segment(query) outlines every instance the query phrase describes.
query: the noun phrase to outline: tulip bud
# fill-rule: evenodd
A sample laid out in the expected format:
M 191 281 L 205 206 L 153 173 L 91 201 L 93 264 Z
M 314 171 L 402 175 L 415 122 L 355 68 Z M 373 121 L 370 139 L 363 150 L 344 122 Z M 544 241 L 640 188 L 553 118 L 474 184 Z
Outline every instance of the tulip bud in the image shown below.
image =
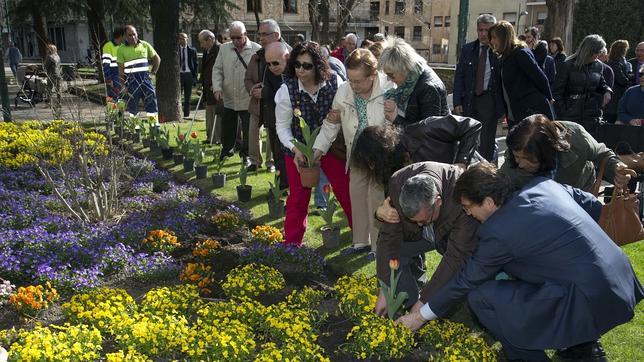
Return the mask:
M 191 134 L 191 138 L 196 139 L 198 136 L 197 132 L 192 132 Z
M 299 108 L 295 108 L 293 111 L 294 116 L 300 118 L 302 114 L 300 109 Z
M 323 186 L 323 190 L 324 194 L 330 194 L 331 190 L 331 188 L 329 184 L 327 184 Z
M 178 138 L 180 141 L 184 141 L 185 137 L 184 134 L 179 134 Z
M 390 269 L 394 270 L 398 270 L 400 265 L 399 260 L 397 259 L 390 259 L 389 261 L 389 265 Z

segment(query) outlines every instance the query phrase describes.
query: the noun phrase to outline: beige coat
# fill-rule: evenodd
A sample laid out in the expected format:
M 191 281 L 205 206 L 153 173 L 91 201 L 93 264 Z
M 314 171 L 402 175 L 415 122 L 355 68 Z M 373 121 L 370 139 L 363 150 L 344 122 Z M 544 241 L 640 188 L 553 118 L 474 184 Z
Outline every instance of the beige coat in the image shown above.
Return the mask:
M 354 93 L 348 81 L 339 86 L 333 101 L 332 109 L 340 111 L 341 117 L 341 124 L 334 124 L 325 119 L 320 132 L 314 144 L 314 148 L 319 150 L 326 154 L 342 126 L 347 152 L 347 160 L 345 168 L 349 169 L 350 155 L 358 125 L 358 116 L 354 98 Z M 375 78 L 373 87 L 371 97 L 367 105 L 367 118 L 368 122 L 367 126 L 374 126 L 383 125 L 386 121 L 384 115 L 384 99 L 383 95 L 384 91 L 394 86 L 394 84 L 388 80 L 384 73 L 378 71 L 378 76 Z
M 219 91 L 223 91 L 223 95 L 224 107 L 237 111 L 248 110 L 248 107 L 250 98 L 244 84 L 246 69 L 239 59 L 234 50 L 234 45 L 232 41 L 221 45 L 213 68 L 212 77 L 213 80 L 212 85 L 213 92 Z M 250 63 L 251 58 L 261 47 L 260 45 L 247 39 L 246 47 L 240 53 L 246 64 Z

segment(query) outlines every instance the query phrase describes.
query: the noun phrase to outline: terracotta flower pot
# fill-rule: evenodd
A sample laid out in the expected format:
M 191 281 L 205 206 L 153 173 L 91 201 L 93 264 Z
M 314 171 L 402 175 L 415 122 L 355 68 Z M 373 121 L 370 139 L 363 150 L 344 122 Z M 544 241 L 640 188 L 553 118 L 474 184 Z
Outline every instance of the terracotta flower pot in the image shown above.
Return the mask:
M 195 171 L 197 180 L 198 179 L 203 179 L 207 177 L 208 166 L 206 165 L 198 165 L 200 166 L 195 166 Z
M 248 185 L 237 185 L 236 188 L 238 200 L 241 202 L 246 202 L 250 201 L 252 192 L 252 186 Z
M 328 249 L 333 249 L 339 247 L 340 237 L 340 229 L 335 226 L 331 227 L 331 228 L 325 225 L 321 229 L 322 236 L 323 242 L 324 247 Z
M 221 188 L 225 186 L 226 178 L 226 174 L 223 174 L 217 173 L 212 175 L 213 187 L 216 188 Z
M 319 182 L 320 178 L 320 167 L 316 165 L 312 167 L 300 167 L 300 174 L 301 182 L 303 187 L 312 188 L 317 186 Z

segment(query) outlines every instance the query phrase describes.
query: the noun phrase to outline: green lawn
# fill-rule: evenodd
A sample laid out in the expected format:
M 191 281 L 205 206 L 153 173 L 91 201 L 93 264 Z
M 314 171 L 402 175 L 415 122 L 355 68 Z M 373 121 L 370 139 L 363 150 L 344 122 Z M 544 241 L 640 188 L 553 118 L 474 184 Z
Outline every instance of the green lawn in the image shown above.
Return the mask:
M 375 275 L 375 262 L 369 262 L 362 255 L 344 257 L 339 255 L 339 251 L 350 244 L 351 238 L 351 233 L 343 213 L 340 211 L 335 214 L 335 221 L 341 225 L 341 245 L 338 249 L 327 250 L 322 247 L 321 235 L 318 229 L 324 224 L 321 216 L 309 216 L 307 229 L 304 239 L 304 244 L 317 249 L 325 256 L 327 261 L 334 271 L 341 274 L 362 273 L 368 275 Z M 644 302 L 637 305 L 635 318 L 629 323 L 618 327 L 603 336 L 602 341 L 610 361 L 644 361 L 644 306 Z M 236 193 L 235 188 L 238 184 L 238 173 L 240 165 L 240 159 L 236 156 L 229 160 L 224 168 L 227 178 L 226 186 L 221 189 L 212 189 L 211 179 L 195 180 L 194 172 L 184 173 L 181 166 L 173 166 L 173 161 L 163 161 L 160 156 L 153 156 L 162 166 L 176 173 L 179 177 L 186 178 L 191 183 L 203 190 L 231 201 L 236 201 Z M 274 174 L 268 173 L 264 167 L 258 173 L 249 175 L 247 183 L 253 187 L 251 201 L 240 205 L 251 210 L 254 222 L 258 224 L 266 224 L 282 228 L 284 219 L 273 220 L 268 217 L 267 196 L 269 186 L 268 182 L 273 180 Z M 623 247 L 624 251 L 630 258 L 634 268 L 640 280 L 644 280 L 644 241 Z M 436 252 L 428 253 L 427 263 L 430 270 L 434 270 L 440 259 Z M 194 124 L 194 128 L 199 134 L 200 140 L 205 138 L 205 122 L 201 121 Z M 149 150 L 143 149 L 138 145 L 140 152 L 149 156 Z M 189 123 L 181 123 L 182 130 L 187 131 Z M 171 135 L 173 139 L 177 131 L 171 127 Z M 213 173 L 214 165 L 209 168 L 209 175 Z M 212 159 L 211 155 L 207 161 Z

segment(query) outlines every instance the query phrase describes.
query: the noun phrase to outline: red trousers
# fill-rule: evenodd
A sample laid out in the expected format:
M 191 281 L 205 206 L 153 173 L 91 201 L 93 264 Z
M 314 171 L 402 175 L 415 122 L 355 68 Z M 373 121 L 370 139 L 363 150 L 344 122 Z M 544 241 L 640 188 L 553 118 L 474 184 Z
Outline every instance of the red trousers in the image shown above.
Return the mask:
M 284 225 L 285 237 L 285 243 L 290 244 L 301 245 L 304 234 L 306 230 L 308 210 L 312 188 L 304 188 L 301 183 L 300 175 L 291 156 L 285 154 L 284 156 L 288 182 L 289 186 L 289 194 L 286 203 L 286 212 Z M 348 221 L 349 226 L 352 227 L 351 210 L 351 204 L 349 190 L 349 176 L 345 171 L 345 162 L 330 153 L 321 158 L 320 164 L 330 183 L 334 193 L 342 208 Z

